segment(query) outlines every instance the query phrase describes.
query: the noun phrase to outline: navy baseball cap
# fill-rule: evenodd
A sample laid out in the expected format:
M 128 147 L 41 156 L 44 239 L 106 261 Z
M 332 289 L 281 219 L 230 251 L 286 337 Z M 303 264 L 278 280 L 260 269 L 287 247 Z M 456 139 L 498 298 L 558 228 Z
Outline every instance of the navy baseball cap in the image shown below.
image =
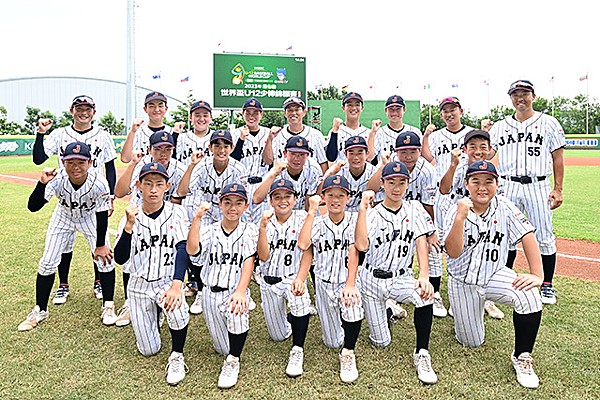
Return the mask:
M 159 92 L 153 91 L 155 92 L 151 92 L 146 95 L 144 105 L 145 105 L 151 101 L 155 100 L 162 101 L 166 104 L 167 103 L 167 99 L 165 95 Z
M 328 189 L 333 188 L 340 188 L 344 190 L 349 193 L 350 193 L 349 183 L 347 179 L 340 175 L 333 175 L 325 178 L 322 188 L 323 193 Z
M 306 109 L 306 105 L 305 104 L 300 98 L 295 97 L 291 97 L 287 99 L 286 99 L 283 104 L 283 108 L 284 110 L 289 106 L 293 104 L 297 105 L 304 109 Z
M 489 133 L 483 130 L 478 129 L 474 129 L 467 133 L 464 138 L 464 142 L 463 146 L 467 146 L 465 145 L 472 139 L 476 137 L 479 137 L 486 140 L 490 143 L 490 137 Z
M 149 139 L 150 147 L 152 147 L 164 145 L 169 145 L 174 147 L 175 145 L 173 137 L 169 132 L 162 130 L 161 130 L 152 134 Z
M 406 149 L 418 149 L 422 148 L 421 143 L 419 136 L 415 133 L 411 131 L 407 131 L 399 134 L 396 139 L 395 146 L 395 150 Z
M 227 130 L 216 130 L 218 131 L 213 132 L 210 138 L 210 144 L 220 139 L 228 142 L 232 144 L 233 144 L 233 141 L 231 133 Z
M 348 93 L 344 96 L 342 101 L 342 105 L 345 105 L 348 101 L 353 100 L 358 100 L 362 103 L 360 104 L 364 103 L 363 100 L 362 96 L 358 93 L 354 92 L 349 92 L 351 93 Z
M 306 153 L 310 154 L 311 151 L 305 138 L 298 136 L 293 136 L 288 139 L 285 146 L 285 150 L 291 152 Z
M 254 98 L 248 98 L 245 102 L 242 108 L 243 110 L 252 108 L 257 109 L 261 111 L 263 110 L 263 107 L 261 103 L 258 99 Z
M 268 194 L 270 195 L 274 192 L 278 190 L 284 190 L 289 191 L 295 194 L 295 190 L 294 186 L 292 182 L 286 179 L 281 178 L 276 180 L 271 184 L 270 189 Z
M 403 98 L 401 96 L 397 95 L 391 95 L 387 100 L 385 104 L 385 109 L 386 109 L 393 106 L 398 106 L 405 107 L 405 103 Z
M 200 100 L 195 102 L 191 105 L 189 113 L 191 114 L 192 113 L 196 110 L 201 108 L 206 110 L 211 113 L 212 113 L 212 108 L 208 102 Z
M 90 106 L 91 108 L 95 109 L 95 103 L 93 99 L 89 96 L 85 95 L 80 95 L 75 97 L 72 101 L 71 108 L 73 108 L 77 106 L 84 105 Z
M 71 143 L 67 145 L 62 154 L 62 159 L 65 160 L 72 159 L 76 159 L 91 160 L 91 152 L 90 148 L 88 144 L 81 142 L 77 141 Z
M 395 161 L 389 163 L 385 165 L 382 171 L 381 178 L 384 179 L 395 177 L 400 177 L 410 179 L 410 175 L 408 170 L 405 164 L 401 162 Z
M 495 166 L 492 162 L 484 160 L 478 160 L 469 165 L 466 174 L 466 179 L 474 175 L 481 174 L 489 174 L 498 179 L 498 174 Z
M 441 101 L 438 107 L 439 107 L 439 110 L 442 110 L 443 107 L 448 104 L 454 104 L 458 106 L 460 108 L 462 108 L 459 100 L 457 97 L 451 96 L 452 97 L 447 97 L 441 100 Z
M 528 80 L 519 80 L 512 83 L 509 88 L 508 93 L 510 95 L 517 90 L 525 90 L 534 93 L 534 85 Z
M 368 146 L 366 140 L 361 136 L 352 136 L 346 140 L 344 150 L 346 151 L 352 148 L 357 147 L 363 148 L 367 150 L 368 150 Z
M 221 191 L 219 198 L 220 202 L 224 198 L 230 196 L 237 196 L 243 198 L 247 202 L 248 200 L 247 193 L 243 185 L 239 183 L 233 183 L 225 186 Z
M 139 180 L 141 181 L 143 177 L 149 174 L 157 174 L 163 176 L 168 182 L 169 178 L 168 173 L 164 165 L 156 162 L 152 162 L 144 165 L 141 169 L 139 175 Z

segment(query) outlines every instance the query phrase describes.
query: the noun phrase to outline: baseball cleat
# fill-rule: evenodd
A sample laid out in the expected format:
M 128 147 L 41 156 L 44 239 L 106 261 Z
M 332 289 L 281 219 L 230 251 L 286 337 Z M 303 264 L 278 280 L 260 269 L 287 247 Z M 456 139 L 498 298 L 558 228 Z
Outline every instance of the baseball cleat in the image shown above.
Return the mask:
M 60 285 L 58 289 L 57 289 L 55 293 L 56 293 L 53 299 L 53 304 L 56 305 L 60 305 L 66 303 L 69 295 L 69 286 L 67 285 Z
M 447 316 L 448 312 L 445 307 L 442 300 L 441 296 L 439 292 L 435 292 L 434 296 L 433 309 L 433 315 L 436 317 L 443 318 Z
M 189 309 L 189 313 L 196 315 L 202 313 L 203 309 L 202 304 L 202 292 L 198 291 L 196 294 L 195 300 L 194 301 L 191 305 Z
M 257 306 L 257 305 L 254 300 L 250 297 L 249 299 L 248 310 L 251 311 L 255 310 Z
M 18 327 L 18 331 L 29 331 L 35 328 L 39 323 L 48 318 L 50 312 L 46 311 L 41 311 L 37 304 L 32 311 L 31 311 L 27 317 Z
M 129 306 L 128 301 L 127 299 L 124 304 L 119 310 L 117 318 L 115 325 L 119 327 L 123 327 L 128 325 L 131 323 Z
M 303 348 L 294 345 L 290 352 L 289 360 L 286 369 L 286 374 L 290 377 L 297 377 L 303 374 L 303 363 L 304 353 Z
M 535 373 L 533 369 L 533 359 L 530 353 L 526 352 L 522 352 L 517 359 L 517 357 L 511 356 L 513 366 L 516 372 L 517 377 L 517 381 L 524 387 L 533 389 L 539 387 L 539 378 Z
M 308 308 L 310 316 L 317 316 L 318 318 L 318 311 L 314 305 L 312 304 L 310 304 Z
M 358 378 L 358 371 L 356 365 L 356 360 L 355 355 L 353 350 L 349 350 L 344 348 L 339 356 L 340 360 L 340 379 L 343 381 L 341 382 L 350 383 L 354 381 Z
M 489 316 L 495 319 L 503 319 L 504 317 L 504 313 L 495 305 L 493 301 L 489 300 L 486 300 L 484 304 L 484 308 L 486 312 L 487 312 Z
M 108 326 L 116 324 L 117 316 L 115 313 L 114 306 L 103 306 L 102 309 L 101 319 L 103 324 Z
M 393 299 L 390 299 L 386 300 L 386 308 L 391 310 L 392 312 L 392 319 L 399 320 L 399 319 L 403 319 L 407 317 L 407 311 L 398 303 L 394 300 Z
M 165 369 L 166 373 L 166 380 L 169 385 L 175 386 L 184 379 L 189 369 L 188 368 L 184 361 L 184 357 L 182 353 L 175 352 L 173 351 L 168 359 L 168 363 Z
M 454 314 L 451 305 L 448 309 L 448 315 L 453 318 L 454 316 Z
M 240 365 L 239 358 L 231 355 L 228 355 L 223 365 L 218 381 L 218 387 L 222 389 L 227 389 L 235 386 L 238 380 Z
M 551 283 L 543 283 L 541 287 L 541 294 L 542 304 L 556 304 L 557 300 L 556 296 L 556 292 L 553 288 Z
M 427 384 L 433 384 L 437 383 L 437 376 L 432 368 L 431 363 L 431 358 L 429 352 L 425 349 L 421 349 L 419 352 L 414 354 L 414 364 L 417 370 L 419 380 Z
M 103 298 L 102 287 L 100 283 L 100 281 L 95 281 L 93 287 L 93 292 L 96 299 L 102 300 Z

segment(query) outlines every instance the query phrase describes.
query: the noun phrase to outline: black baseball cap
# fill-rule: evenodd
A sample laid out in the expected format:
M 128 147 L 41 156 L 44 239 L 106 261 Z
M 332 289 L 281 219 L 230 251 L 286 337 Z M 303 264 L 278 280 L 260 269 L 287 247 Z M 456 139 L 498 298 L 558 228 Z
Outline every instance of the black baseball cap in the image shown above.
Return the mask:
M 247 202 L 248 200 L 247 193 L 243 185 L 239 183 L 232 183 L 226 185 L 221 191 L 219 198 L 220 202 L 224 198 L 230 196 L 237 196 L 243 198 Z
M 340 175 L 333 175 L 325 178 L 322 188 L 323 193 L 328 189 L 333 188 L 340 188 L 344 190 L 349 193 L 350 193 L 349 183 L 347 179 Z
M 452 96 L 442 99 L 439 105 L 439 110 L 442 110 L 443 107 L 448 104 L 454 104 L 458 106 L 460 108 L 462 108 L 460 102 L 458 98 L 453 96 Z
M 385 165 L 382 171 L 381 178 L 384 179 L 395 177 L 400 177 L 410 179 L 410 174 L 405 164 L 401 162 L 395 161 L 389 163 Z
M 295 190 L 294 186 L 292 182 L 286 179 L 282 178 L 276 180 L 271 184 L 270 189 L 268 194 L 270 195 L 274 192 L 278 190 L 284 190 L 289 191 L 295 194 Z
M 306 139 L 300 136 L 293 136 L 287 140 L 285 147 L 286 151 L 302 153 L 306 153 L 310 154 L 311 152 Z
M 528 80 L 519 80 L 512 83 L 509 88 L 508 93 L 510 95 L 517 90 L 525 90 L 534 93 L 534 85 Z
M 411 131 L 407 131 L 399 134 L 396 139 L 395 146 L 395 150 L 406 149 L 418 149 L 422 148 L 421 143 L 419 136 L 415 133 Z
M 151 101 L 156 100 L 162 101 L 166 104 L 167 103 L 167 99 L 165 95 L 159 92 L 153 91 L 155 92 L 151 92 L 146 95 L 144 105 L 145 105 Z
M 484 139 L 490 142 L 490 136 L 488 132 L 483 130 L 478 129 L 474 129 L 467 133 L 464 138 L 464 142 L 463 146 L 467 146 L 465 145 L 472 139 L 476 137 L 479 137 Z
M 206 110 L 211 113 L 212 113 L 212 109 L 211 105 L 207 102 L 202 100 L 194 102 L 192 105 L 191 105 L 189 113 L 191 114 L 192 113 L 196 110 L 201 108 Z
M 160 163 L 153 162 L 144 165 L 141 169 L 139 175 L 139 181 L 141 181 L 143 177 L 149 174 L 157 174 L 163 176 L 168 182 L 169 176 L 165 166 Z
M 263 107 L 261 103 L 258 99 L 251 97 L 253 98 L 248 98 L 245 102 L 242 108 L 243 110 L 252 108 L 257 109 L 261 111 L 263 110 Z
M 391 95 L 387 100 L 385 104 L 385 109 L 386 109 L 392 106 L 398 106 L 405 107 L 405 103 L 403 98 L 401 96 L 397 95 Z
M 231 133 L 227 130 L 217 130 L 211 134 L 210 140 L 210 144 L 220 139 L 228 142 L 232 144 L 233 144 L 233 141 Z
M 72 100 L 71 109 L 77 106 L 84 105 L 90 106 L 91 108 L 95 109 L 95 103 L 93 99 L 89 96 L 85 95 L 80 95 L 78 96 L 77 96 Z
M 286 99 L 283 104 L 283 108 L 284 110 L 289 106 L 293 104 L 297 105 L 304 109 L 306 109 L 306 105 L 305 104 L 300 98 L 295 97 L 291 97 L 287 99 Z
M 346 140 L 344 150 L 346 151 L 352 148 L 357 147 L 363 148 L 367 150 L 368 150 L 368 146 L 366 140 L 361 136 L 352 136 Z
M 77 141 L 68 144 L 64 150 L 62 154 L 62 160 L 76 159 L 91 160 L 91 152 L 90 148 L 88 144 L 81 142 Z
M 352 92 L 345 94 L 342 101 L 342 105 L 345 105 L 348 101 L 353 100 L 358 100 L 362 103 L 360 104 L 364 103 L 363 100 L 362 96 L 358 93 L 354 92 Z
M 162 130 L 155 132 L 151 135 L 149 139 L 150 147 L 153 147 L 163 145 L 169 145 L 174 147 L 175 145 L 173 137 L 169 132 Z
M 495 166 L 492 162 L 484 160 L 479 160 L 470 164 L 467 170 L 466 175 L 466 179 L 474 175 L 481 174 L 489 174 L 498 179 L 498 174 Z

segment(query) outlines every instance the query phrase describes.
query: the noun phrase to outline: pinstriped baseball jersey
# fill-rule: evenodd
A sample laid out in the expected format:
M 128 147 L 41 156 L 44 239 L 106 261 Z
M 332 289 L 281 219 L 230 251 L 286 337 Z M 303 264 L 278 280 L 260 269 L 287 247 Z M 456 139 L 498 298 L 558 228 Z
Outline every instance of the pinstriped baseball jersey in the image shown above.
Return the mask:
M 265 144 L 268 137 L 270 129 L 265 127 L 260 126 L 256 136 L 251 133 L 249 133 L 244 141 L 242 149 L 242 157 L 240 161 L 246 168 L 248 176 L 257 177 L 262 177 L 269 171 L 269 166 L 264 164 L 262 156 L 263 156 Z M 231 132 L 233 138 L 234 148 L 240 136 L 241 127 Z
M 132 276 L 141 277 L 148 281 L 154 281 L 166 277 L 172 278 L 174 271 L 174 263 L 176 252 L 175 246 L 180 242 L 186 240 L 189 227 L 189 220 L 183 207 L 169 202 L 164 202 L 164 208 L 156 219 L 149 218 L 141 209 L 136 218 L 132 231 L 130 257 L 128 263 L 128 271 Z M 126 223 L 126 216 L 120 220 L 116 242 L 118 242 Z
M 149 141 L 150 137 L 154 132 L 146 123 L 142 123 L 135 133 L 134 138 L 133 151 L 140 151 L 145 154 L 149 154 Z M 161 129 L 173 135 L 173 128 L 167 125 L 166 125 Z
M 462 198 L 469 195 L 465 183 L 465 178 L 466 172 L 468 168 L 468 157 L 463 154 L 460 159 L 459 165 L 457 167 L 455 171 L 452 185 L 449 192 L 447 196 L 453 204 Z
M 176 159 L 186 165 L 189 165 L 193 152 L 200 151 L 207 157 L 211 155 L 209 149 L 210 139 L 212 132 L 209 131 L 205 136 L 199 137 L 195 135 L 193 131 L 189 131 L 187 132 L 183 132 L 178 135 L 176 146 Z
M 325 150 L 326 144 L 322 132 L 309 126 L 304 125 L 302 131 L 298 133 L 290 133 L 288 125 L 285 125 L 278 135 L 273 139 L 272 144 L 273 155 L 275 161 L 280 160 L 284 160 L 285 158 L 283 153 L 288 139 L 289 139 L 293 136 L 300 136 L 306 139 L 309 146 L 313 151 L 312 157 L 317 161 L 317 164 L 321 164 L 327 162 Z
M 302 251 L 297 246 L 298 237 L 307 215 L 306 211 L 302 210 L 294 210 L 288 220 L 282 224 L 278 222 L 276 216 L 271 217 L 267 225 L 266 234 L 269 245 L 270 253 L 269 259 L 265 262 L 261 261 L 259 267 L 261 274 L 266 276 L 285 277 L 297 274 L 299 268 Z
M 444 175 L 450 166 L 451 162 L 450 151 L 462 146 L 464 140 L 464 136 L 474 128 L 463 125 L 459 131 L 454 133 L 450 131 L 445 127 L 431 133 L 429 137 L 429 147 L 436 163 L 435 168 L 440 178 Z
M 407 132 L 411 131 L 415 133 L 421 138 L 423 135 L 419 129 L 413 126 L 407 124 L 403 124 L 403 128 L 397 131 L 393 129 L 388 125 L 383 126 L 378 129 L 376 133 L 375 140 L 375 153 L 379 161 L 383 151 L 388 151 L 393 155 L 395 151 L 395 147 L 396 139 L 400 133 Z
M 116 158 L 116 153 L 114 143 L 109 133 L 97 127 L 93 127 L 90 131 L 82 134 L 77 132 L 71 126 L 54 129 L 44 140 L 44 151 L 49 158 L 54 154 L 61 154 L 69 143 L 78 141 L 86 143 L 90 146 L 90 153 L 92 157 L 92 167 L 101 171 L 104 166 L 104 164 Z M 59 168 L 63 168 L 62 160 L 58 156 L 58 162 Z
M 416 200 L 426 205 L 433 205 L 437 190 L 437 181 L 434 167 L 422 157 L 419 157 L 410 175 L 410 182 L 404 196 L 404 200 Z
M 505 266 L 508 254 L 509 246 L 516 245 L 527 233 L 535 231 L 533 227 L 525 217 L 512 202 L 504 198 L 496 196 L 492 200 L 488 210 L 480 216 L 470 210 L 465 221 L 464 236 L 464 248 L 461 254 L 456 258 L 448 257 L 448 273 L 454 278 L 465 283 L 485 286 L 493 274 Z M 446 225 L 451 228 L 457 213 L 457 205 L 453 205 L 447 215 Z
M 170 159 L 167 171 L 169 177 L 170 189 L 164 193 L 163 198 L 164 201 L 170 201 L 174 194 L 175 195 L 180 182 L 187 169 L 184 164 L 174 159 Z M 130 184 L 130 192 L 132 195 L 130 202 L 132 204 L 141 205 L 143 201 L 141 193 L 136 187 L 136 183 L 139 179 L 139 174 L 142 167 L 146 164 L 153 162 L 151 155 L 145 155 L 136 166 L 132 174 L 132 178 Z
M 346 157 L 344 153 L 344 149 L 346 140 L 354 136 L 360 136 L 367 140 L 370 130 L 361 124 L 357 129 L 350 129 L 347 125 L 343 124 L 339 128 L 337 141 L 338 149 L 338 155 L 336 161 L 342 160 L 346 160 Z M 331 136 L 331 132 L 330 130 L 329 136 Z
M 553 169 L 552 152 L 566 146 L 563 128 L 558 121 L 553 117 L 536 111 L 533 116 L 527 120 L 522 122 L 517 121 L 513 116 L 509 116 L 493 125 L 490 134 L 492 147 L 498 151 L 498 171 L 499 175 L 536 177 L 541 176 L 551 176 Z
M 233 290 L 237 287 L 241 274 L 243 263 L 246 259 L 256 254 L 258 237 L 258 229 L 256 225 L 240 221 L 236 229 L 229 234 L 224 231 L 219 221 L 206 227 L 201 228 L 200 237 L 200 256 L 192 257 L 192 261 L 197 265 L 203 265 L 201 276 L 202 281 L 209 287 L 216 286 Z
M 348 275 L 348 249 L 354 242 L 354 235 L 356 224 L 357 213 L 346 211 L 343 220 L 338 224 L 335 223 L 326 215 L 316 217 L 313 226 L 311 238 L 313 247 L 314 261 L 315 266 L 314 271 L 317 278 L 330 283 L 345 283 Z
M 357 212 L 359 208 L 362 196 L 362 194 L 366 189 L 367 184 L 369 180 L 374 174 L 376 172 L 377 168 L 370 163 L 365 163 L 365 169 L 362 175 L 355 177 L 351 173 L 348 165 L 343 166 L 340 171 L 339 174 L 348 180 L 350 192 L 350 199 L 346 206 L 347 211 Z
M 322 179 L 322 169 L 310 158 L 308 158 L 299 177 L 295 179 L 291 177 L 287 169 L 284 169 L 278 177 L 291 181 L 298 196 L 294 210 L 305 210 L 305 206 L 306 196 L 310 196 L 315 194 Z
M 367 216 L 367 225 L 369 244 L 366 254 L 365 263 L 372 267 L 387 271 L 397 271 L 404 268 L 410 275 L 414 253 L 416 248 L 416 238 L 427 234 L 433 230 L 432 226 L 426 220 L 424 216 L 426 212 L 419 201 L 403 201 L 402 207 L 396 212 L 390 211 L 381 203 L 368 211 Z

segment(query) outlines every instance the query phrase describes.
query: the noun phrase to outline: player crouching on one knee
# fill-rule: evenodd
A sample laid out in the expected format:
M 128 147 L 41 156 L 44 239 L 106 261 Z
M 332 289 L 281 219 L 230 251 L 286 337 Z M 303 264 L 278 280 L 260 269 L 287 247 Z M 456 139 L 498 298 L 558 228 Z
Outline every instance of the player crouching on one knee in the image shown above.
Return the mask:
M 92 164 L 90 147 L 82 142 L 74 142 L 67 145 L 61 157 L 65 168 L 58 171 L 53 168 L 44 168 L 39 181 L 28 200 L 28 209 L 33 212 L 39 211 L 53 196 L 57 196 L 57 204 L 50 221 L 47 233 L 44 253 L 40 261 L 36 282 L 36 305 L 26 319 L 18 327 L 19 331 L 30 331 L 49 316 L 47 306 L 54 281 L 56 270 L 66 246 L 70 245 L 73 235 L 78 231 L 82 232 L 89 245 L 99 272 L 100 280 L 104 295 L 101 319 L 105 325 L 113 325 L 116 320 L 113 301 L 115 280 L 114 263 L 107 234 L 109 210 L 113 209 L 107 180 L 102 175 L 91 168 Z
M 315 273 L 315 297 L 321 323 L 323 340 L 327 347 L 338 348 L 343 345 L 340 355 L 340 379 L 344 382 L 352 382 L 358 378 L 354 350 L 359 334 L 364 313 L 360 301 L 360 295 L 356 285 L 358 265 L 358 254 L 353 244 L 357 213 L 346 211 L 346 206 L 350 199 L 350 190 L 348 181 L 340 175 L 333 175 L 326 178 L 322 186 L 323 196 L 327 209 L 327 215 L 316 217 L 322 196 L 313 196 L 309 198 L 309 208 L 308 215 L 300 233 L 298 247 L 305 252 L 312 247 L 312 252 L 307 252 L 308 255 L 314 254 Z M 292 287 L 300 286 L 302 293 L 305 289 L 304 279 L 307 275 L 310 263 L 304 262 Z
M 207 202 L 201 202 L 192 220 L 188 236 L 187 249 L 193 263 L 202 263 L 201 279 L 204 284 L 202 291 L 202 302 L 204 317 L 214 349 L 218 354 L 227 355 L 218 380 L 218 387 L 223 389 L 232 387 L 237 383 L 240 367 L 240 358 L 249 328 L 249 312 L 250 292 L 248 288 L 253 272 L 258 236 L 257 228 L 254 224 L 242 222 L 241 217 L 248 208 L 248 199 L 246 189 L 239 183 L 232 183 L 224 186 L 219 197 L 219 205 L 223 220 L 205 226 L 201 222 L 212 205 Z
M 377 347 L 390 345 L 391 337 L 385 305 L 387 298 L 402 303 L 411 303 L 415 305 L 414 320 L 416 335 L 416 346 L 413 358 L 419 379 L 423 382 L 432 384 L 437 382 L 437 377 L 431 366 L 431 359 L 428 351 L 433 315 L 433 287 L 429 281 L 427 236 L 434 228 L 426 221 L 424 209 L 419 201 L 402 200 L 407 189 L 410 175 L 405 165 L 399 162 L 390 162 L 382 168 L 381 180 L 385 195 L 384 200 L 373 208 L 369 209 L 375 195 L 373 191 L 367 191 L 363 193 L 356 226 L 354 246 L 358 252 L 366 252 L 364 267 L 359 276 L 362 302 L 371 340 Z M 412 274 L 412 265 L 415 247 L 419 266 L 419 274 L 416 280 Z
M 175 385 L 185 378 L 187 366 L 184 361 L 183 351 L 186 338 L 189 319 L 189 310 L 183 294 L 183 283 L 187 262 L 186 241 L 189 222 L 186 212 L 183 207 L 164 200 L 164 193 L 170 188 L 168 171 L 162 164 L 154 162 L 144 165 L 140 171 L 138 181 L 136 185 L 142 196 L 142 205 L 130 204 L 125 211 L 125 215 L 119 225 L 119 234 L 115 248 L 115 261 L 121 264 L 128 263 L 130 276 L 127 289 L 131 319 L 138 349 L 143 356 L 157 355 L 161 347 L 161 340 L 159 328 L 159 315 L 164 312 L 169 328 L 172 341 L 172 349 L 168 362 L 166 379 L 168 384 Z
M 466 187 L 470 196 L 462 199 L 450 209 L 447 219 L 447 226 L 451 227 L 445 239 L 445 247 L 448 255 L 449 297 L 454 314 L 454 322 L 456 337 L 460 344 L 470 347 L 480 346 L 484 341 L 483 308 L 486 299 L 514 306 L 513 320 L 515 332 L 515 348 L 511 357 L 518 381 L 523 387 L 536 388 L 539 384 L 539 380 L 532 367 L 533 361 L 531 355 L 541 320 L 542 305 L 540 291 L 536 288 L 541 286 L 543 276 L 540 252 L 534 234 L 534 228 L 513 203 L 496 195 L 498 184 L 498 175 L 493 163 L 483 160 L 473 162 L 468 168 L 466 174 Z M 521 241 L 531 273 L 518 274 L 505 266 L 509 247 Z
M 302 276 L 298 275 L 302 265 L 307 262 L 309 266 L 312 258 L 307 255 L 311 249 L 304 252 L 297 246 L 298 238 L 307 214 L 305 210 L 295 210 L 297 195 L 292 182 L 286 179 L 277 179 L 271 183 L 269 193 L 271 210 L 264 211 L 260 222 L 257 254 L 259 258 L 260 284 L 261 296 L 266 326 L 271 338 L 276 341 L 282 341 L 292 336 L 293 346 L 290 352 L 286 373 L 289 377 L 297 377 L 303 374 L 304 345 L 310 319 L 310 299 L 306 286 L 306 273 Z M 290 314 L 286 313 L 289 306 Z

